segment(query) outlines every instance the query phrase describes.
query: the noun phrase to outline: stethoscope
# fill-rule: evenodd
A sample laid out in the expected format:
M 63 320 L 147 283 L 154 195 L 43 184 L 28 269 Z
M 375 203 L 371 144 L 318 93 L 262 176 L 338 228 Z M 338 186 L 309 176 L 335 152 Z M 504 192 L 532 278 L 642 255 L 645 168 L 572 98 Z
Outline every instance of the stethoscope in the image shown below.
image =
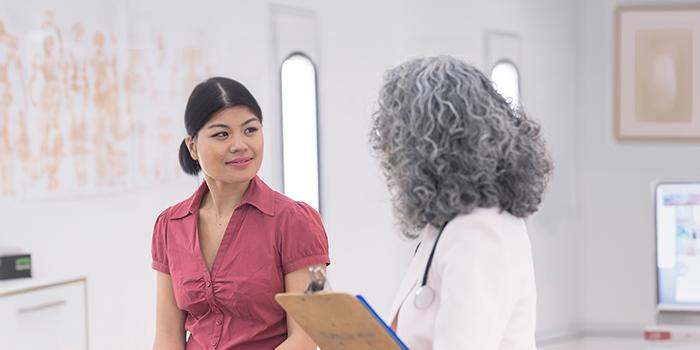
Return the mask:
M 417 308 L 422 309 L 426 308 L 432 304 L 435 298 L 435 291 L 431 287 L 427 285 L 428 276 L 430 268 L 432 264 L 433 257 L 439 240 L 448 222 L 445 222 L 440 229 L 432 248 L 431 252 L 424 271 L 422 282 L 421 286 L 416 290 L 414 300 L 414 306 Z

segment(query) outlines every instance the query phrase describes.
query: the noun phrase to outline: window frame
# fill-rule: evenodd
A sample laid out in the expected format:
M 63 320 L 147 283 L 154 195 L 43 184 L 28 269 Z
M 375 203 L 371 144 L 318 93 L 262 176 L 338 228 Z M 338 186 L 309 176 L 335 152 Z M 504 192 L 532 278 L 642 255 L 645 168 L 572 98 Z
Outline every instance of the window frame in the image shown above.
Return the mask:
M 319 109 L 319 105 L 318 70 L 315 61 L 306 53 L 297 50 L 291 52 L 284 57 L 279 65 L 278 73 L 279 81 L 279 95 L 280 117 L 280 126 L 281 130 L 280 134 L 282 150 L 281 154 L 282 166 L 282 192 L 286 194 L 286 182 L 285 151 L 285 125 L 284 106 L 283 69 L 286 62 L 293 58 L 298 57 L 306 60 L 310 65 L 313 70 L 314 93 L 315 101 L 314 100 L 316 133 L 315 137 L 316 151 L 316 189 L 318 208 L 315 209 L 321 213 L 322 209 L 321 190 L 321 155 Z

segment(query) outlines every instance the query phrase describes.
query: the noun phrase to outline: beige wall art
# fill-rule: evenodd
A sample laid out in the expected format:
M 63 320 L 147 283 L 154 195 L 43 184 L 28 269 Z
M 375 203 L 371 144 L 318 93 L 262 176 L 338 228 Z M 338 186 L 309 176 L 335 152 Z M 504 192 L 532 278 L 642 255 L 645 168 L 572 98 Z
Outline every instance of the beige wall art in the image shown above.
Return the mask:
M 700 97 L 700 7 L 621 6 L 616 10 L 615 69 L 615 133 L 618 140 L 642 141 L 646 140 L 692 142 L 700 141 L 700 111 L 698 104 Z

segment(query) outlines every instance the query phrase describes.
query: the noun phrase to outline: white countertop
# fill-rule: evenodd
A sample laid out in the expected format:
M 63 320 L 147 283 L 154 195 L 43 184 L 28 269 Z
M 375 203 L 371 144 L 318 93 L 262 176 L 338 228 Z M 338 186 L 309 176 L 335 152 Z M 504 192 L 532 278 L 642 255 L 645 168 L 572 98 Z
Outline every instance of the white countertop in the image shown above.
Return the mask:
M 0 280 L 0 297 L 11 295 L 27 291 L 61 285 L 72 283 L 84 282 L 87 279 L 83 276 L 78 276 L 72 275 L 74 276 L 41 277 L 23 278 L 4 280 Z

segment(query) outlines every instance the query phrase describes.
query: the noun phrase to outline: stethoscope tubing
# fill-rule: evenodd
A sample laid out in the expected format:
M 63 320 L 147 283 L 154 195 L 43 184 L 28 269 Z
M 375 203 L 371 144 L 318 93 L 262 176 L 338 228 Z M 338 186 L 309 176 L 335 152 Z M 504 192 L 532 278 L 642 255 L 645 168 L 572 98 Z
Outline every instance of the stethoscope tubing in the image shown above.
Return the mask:
M 425 308 L 432 304 L 435 294 L 433 290 L 427 284 L 428 277 L 434 256 L 437 245 L 442 234 L 449 220 L 442 225 L 433 245 L 425 268 L 421 285 L 417 290 L 414 297 L 414 305 L 418 308 Z

